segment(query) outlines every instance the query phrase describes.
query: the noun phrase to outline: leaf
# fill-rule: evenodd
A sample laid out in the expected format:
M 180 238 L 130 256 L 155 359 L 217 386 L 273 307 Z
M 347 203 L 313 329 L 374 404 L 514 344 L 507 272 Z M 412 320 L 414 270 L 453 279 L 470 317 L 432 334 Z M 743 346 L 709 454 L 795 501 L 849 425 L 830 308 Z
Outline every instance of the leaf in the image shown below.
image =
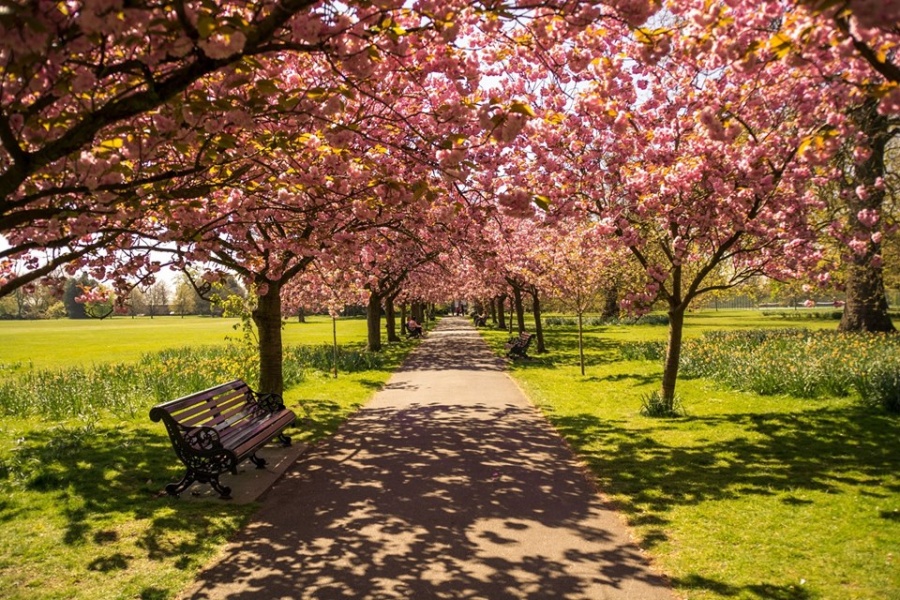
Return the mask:
M 544 195 L 535 195 L 533 198 L 534 203 L 540 208 L 545 211 L 549 210 L 550 206 L 550 198 Z
M 322 87 L 314 87 L 307 90 L 306 95 L 309 99 L 316 100 L 321 100 L 328 96 L 330 90 L 326 88 Z
M 412 186 L 412 190 L 415 200 L 421 199 L 429 189 L 428 183 L 424 180 L 417 180 Z
M 453 148 L 457 145 L 461 144 L 468 139 L 466 135 L 459 133 L 451 134 L 444 138 L 438 145 L 439 148 L 445 150 L 449 150 Z
M 207 14 L 203 14 L 198 17 L 197 25 L 197 29 L 202 39 L 208 38 L 217 30 L 217 22 L 214 18 Z
M 529 117 L 533 117 L 537 116 L 531 106 L 523 102 L 518 101 L 512 103 L 508 112 L 521 114 Z
M 257 91 L 264 95 L 274 95 L 280 93 L 280 90 L 273 79 L 264 79 L 257 82 L 256 87 Z
M 552 124 L 562 124 L 565 120 L 565 115 L 560 112 L 553 112 L 545 116 L 545 121 Z
M 769 47 L 776 57 L 780 59 L 787 55 L 792 50 L 792 41 L 790 37 L 783 33 L 776 33 L 769 41 Z
M 222 134 L 219 138 L 218 144 L 220 148 L 232 149 L 237 146 L 237 138 L 230 134 Z

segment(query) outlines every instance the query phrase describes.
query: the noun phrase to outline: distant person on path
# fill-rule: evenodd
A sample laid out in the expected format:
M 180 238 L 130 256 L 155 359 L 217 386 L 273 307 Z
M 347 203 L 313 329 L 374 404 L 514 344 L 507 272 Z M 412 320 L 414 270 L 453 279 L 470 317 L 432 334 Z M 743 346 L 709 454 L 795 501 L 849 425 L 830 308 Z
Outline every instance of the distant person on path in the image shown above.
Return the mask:
M 422 327 L 411 315 L 406 322 L 406 326 L 410 336 L 413 337 L 421 337 L 423 332 Z

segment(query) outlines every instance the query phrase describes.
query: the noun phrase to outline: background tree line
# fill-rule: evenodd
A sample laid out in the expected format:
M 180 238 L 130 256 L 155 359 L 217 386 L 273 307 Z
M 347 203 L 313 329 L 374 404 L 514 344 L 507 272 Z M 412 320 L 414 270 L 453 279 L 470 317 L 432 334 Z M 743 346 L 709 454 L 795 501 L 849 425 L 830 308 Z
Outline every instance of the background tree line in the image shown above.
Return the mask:
M 148 285 L 133 288 L 124 304 L 125 311 L 114 311 L 115 296 L 104 302 L 79 300 L 85 289 L 91 289 L 103 284 L 83 274 L 72 277 L 64 278 L 61 290 L 47 280 L 40 280 L 35 284 L 18 289 L 0 299 L 0 319 L 70 319 L 107 318 L 114 314 L 133 317 L 144 316 L 149 317 L 175 315 L 223 316 L 221 302 L 232 296 L 246 297 L 246 291 L 234 277 L 228 277 L 209 295 L 203 298 L 183 275 L 172 281 L 160 280 Z

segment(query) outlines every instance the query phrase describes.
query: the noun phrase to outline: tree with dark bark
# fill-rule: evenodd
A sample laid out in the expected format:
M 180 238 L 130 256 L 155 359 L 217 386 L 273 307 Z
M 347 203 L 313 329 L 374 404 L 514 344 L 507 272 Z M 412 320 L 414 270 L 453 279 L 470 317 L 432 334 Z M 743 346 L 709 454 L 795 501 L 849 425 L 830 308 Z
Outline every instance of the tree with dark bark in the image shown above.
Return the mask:
M 841 200 L 846 204 L 846 230 L 842 236 L 850 250 L 845 257 L 845 280 L 846 302 L 839 327 L 840 331 L 896 332 L 889 314 L 884 285 L 882 244 L 885 216 L 886 149 L 889 143 L 900 131 L 900 122 L 878 113 L 876 100 L 870 100 L 850 111 L 850 120 L 861 136 L 842 156 Z

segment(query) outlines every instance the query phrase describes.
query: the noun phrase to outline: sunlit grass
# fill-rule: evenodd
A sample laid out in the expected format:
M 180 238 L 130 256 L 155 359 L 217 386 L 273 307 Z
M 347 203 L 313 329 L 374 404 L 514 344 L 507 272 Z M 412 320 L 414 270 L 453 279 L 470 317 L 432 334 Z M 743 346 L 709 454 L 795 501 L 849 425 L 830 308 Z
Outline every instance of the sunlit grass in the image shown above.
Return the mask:
M 14 368 L 32 367 L 38 369 L 137 361 L 143 354 L 165 349 L 185 346 L 222 345 L 229 343 L 229 338 L 239 339 L 242 334 L 234 329 L 239 320 L 229 318 L 164 316 L 166 317 L 118 317 L 102 320 L 88 319 L 82 320 L 0 321 L 0 373 Z M 332 323 L 329 317 L 311 316 L 306 323 L 287 322 L 282 334 L 284 345 L 332 343 Z M 365 318 L 340 318 L 337 323 L 337 335 L 339 344 L 365 341 Z
M 0 597 L 22 599 L 173 598 L 193 580 L 198 571 L 247 520 L 255 506 L 216 502 L 193 503 L 158 496 L 162 487 L 184 474 L 162 425 L 149 420 L 147 413 L 159 394 L 176 396 L 188 388 L 202 389 L 206 379 L 231 377 L 243 367 L 235 358 L 221 352 L 230 346 L 224 335 L 238 336 L 223 320 L 158 318 L 152 324 L 163 325 L 155 334 L 141 325 L 112 321 L 113 326 L 66 321 L 30 333 L 35 338 L 50 330 L 57 343 L 45 346 L 45 355 L 27 367 L 7 369 L 6 380 L 15 384 L 17 377 L 50 378 L 44 368 L 50 368 L 59 381 L 47 388 L 65 400 L 56 408 L 27 407 L 2 417 L 0 428 Z M 328 436 L 385 382 L 416 342 L 388 345 L 376 360 L 364 357 L 365 320 L 338 320 L 338 338 L 345 359 L 336 378 L 327 370 L 329 354 L 321 346 L 332 341 L 331 319 L 317 318 L 306 324 L 287 323 L 285 337 L 292 378 L 284 400 L 298 415 L 298 422 L 286 432 L 298 442 L 313 443 Z M 157 386 L 172 385 L 123 401 L 116 386 L 142 381 L 141 366 L 158 370 Z M 18 323 L 0 323 L 7 341 L 29 338 L 28 330 Z M 70 354 L 87 338 L 90 342 L 91 359 Z M 84 389 L 74 401 L 59 388 L 81 388 L 99 387 L 95 394 Z M 3 348 L 3 362 L 15 354 L 22 361 L 22 349 Z M 300 339 L 311 346 L 296 347 Z M 193 351 L 186 346 L 203 342 Z
M 553 328 L 546 332 L 549 353 L 513 363 L 513 376 L 587 464 L 605 495 L 623 512 L 656 567 L 669 576 L 679 594 L 692 600 L 837 600 L 899 598 L 900 581 L 900 443 L 896 434 L 900 417 L 860 404 L 854 394 L 841 398 L 804 399 L 782 394 L 766 396 L 732 390 L 704 377 L 679 381 L 677 389 L 688 415 L 668 420 L 641 416 L 641 397 L 660 385 L 661 365 L 658 361 L 626 361 L 621 358 L 622 343 L 666 340 L 666 327 L 591 327 L 587 339 L 587 374 L 580 376 L 573 328 Z M 771 318 L 749 311 L 718 314 L 711 311 L 688 316 L 689 339 L 710 330 L 801 327 L 834 329 L 836 321 Z M 487 330 L 484 334 L 499 352 L 507 333 Z

